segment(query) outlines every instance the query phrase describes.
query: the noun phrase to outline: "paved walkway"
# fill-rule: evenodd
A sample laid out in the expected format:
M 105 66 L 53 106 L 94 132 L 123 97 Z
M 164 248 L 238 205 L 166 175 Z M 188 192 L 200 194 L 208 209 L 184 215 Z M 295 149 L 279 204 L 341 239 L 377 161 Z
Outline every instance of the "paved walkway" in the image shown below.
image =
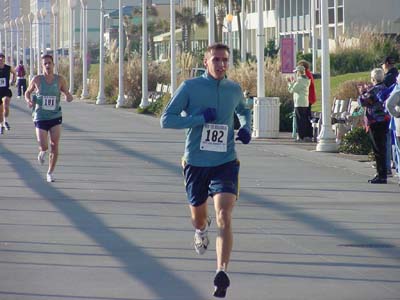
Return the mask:
M 196 256 L 191 244 L 193 232 L 189 218 L 179 164 L 183 148 L 183 131 L 161 130 L 157 118 L 136 114 L 133 110 L 115 109 L 111 106 L 99 106 L 82 102 L 63 103 L 64 122 L 59 163 L 55 173 L 57 181 L 51 185 L 45 182 L 46 168 L 37 164 L 37 148 L 30 113 L 23 101 L 13 98 L 10 122 L 12 129 L 0 138 L 0 300 L 189 300 L 212 299 L 212 282 L 215 265 L 214 238 L 210 250 L 203 256 Z M 235 244 L 229 271 L 232 285 L 226 299 L 237 300 L 339 300 L 400 300 L 400 189 L 393 179 L 388 185 L 371 185 L 366 182 L 375 173 L 369 164 L 341 154 L 319 153 L 298 145 L 283 137 L 275 140 L 257 140 L 250 144 L 237 146 L 241 162 L 241 196 L 234 213 Z M 211 228 L 211 238 L 216 234 L 215 221 Z

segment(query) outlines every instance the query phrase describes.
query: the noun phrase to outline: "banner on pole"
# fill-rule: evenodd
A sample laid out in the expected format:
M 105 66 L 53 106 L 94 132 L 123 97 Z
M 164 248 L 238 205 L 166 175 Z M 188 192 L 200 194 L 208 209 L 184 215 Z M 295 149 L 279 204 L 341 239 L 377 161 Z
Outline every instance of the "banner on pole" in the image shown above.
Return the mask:
M 294 38 L 288 37 L 290 38 L 281 38 L 281 45 L 280 49 L 281 57 L 281 71 L 283 74 L 292 73 L 295 67 Z

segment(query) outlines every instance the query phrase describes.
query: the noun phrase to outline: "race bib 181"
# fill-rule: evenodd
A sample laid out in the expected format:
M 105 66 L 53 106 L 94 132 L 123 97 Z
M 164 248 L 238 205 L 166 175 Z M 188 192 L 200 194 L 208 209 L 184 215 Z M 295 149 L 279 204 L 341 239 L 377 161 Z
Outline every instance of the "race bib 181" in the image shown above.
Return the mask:
M 42 108 L 45 110 L 55 110 L 56 108 L 56 96 L 43 96 L 43 101 Z

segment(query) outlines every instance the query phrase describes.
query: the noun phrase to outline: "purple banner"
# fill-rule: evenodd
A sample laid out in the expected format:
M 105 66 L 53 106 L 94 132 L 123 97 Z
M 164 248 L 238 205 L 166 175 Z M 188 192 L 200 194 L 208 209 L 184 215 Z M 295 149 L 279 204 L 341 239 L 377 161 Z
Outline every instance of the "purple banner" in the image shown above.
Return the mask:
M 294 39 L 292 38 L 281 38 L 281 46 L 280 50 L 281 56 L 281 72 L 284 73 L 293 73 L 293 71 L 295 67 L 295 62 L 294 43 Z

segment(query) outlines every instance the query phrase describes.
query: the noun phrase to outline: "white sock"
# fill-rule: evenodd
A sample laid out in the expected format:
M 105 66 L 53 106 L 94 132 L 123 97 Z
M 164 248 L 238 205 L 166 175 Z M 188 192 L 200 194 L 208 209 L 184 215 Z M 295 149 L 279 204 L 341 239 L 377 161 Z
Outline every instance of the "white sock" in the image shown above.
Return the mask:
M 219 268 L 221 269 L 218 269 L 217 268 L 216 273 L 220 273 L 218 272 L 222 271 L 226 273 L 225 268 Z

